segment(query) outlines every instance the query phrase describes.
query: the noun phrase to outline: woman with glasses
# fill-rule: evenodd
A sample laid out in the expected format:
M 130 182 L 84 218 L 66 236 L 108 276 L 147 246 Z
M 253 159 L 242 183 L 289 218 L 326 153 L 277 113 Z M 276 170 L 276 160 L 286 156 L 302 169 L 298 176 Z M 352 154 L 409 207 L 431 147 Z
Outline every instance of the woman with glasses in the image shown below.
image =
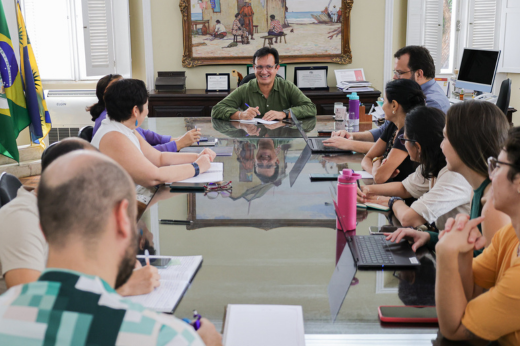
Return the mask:
M 484 220 L 478 228 L 488 241 L 487 246 L 497 231 L 510 222 L 509 216 L 495 209 L 493 204 L 492 191 L 489 176 L 487 158 L 497 156 L 503 148 L 509 127 L 508 121 L 500 109 L 491 103 L 484 101 L 466 101 L 454 105 L 448 110 L 445 127 L 443 132 L 444 138 L 441 147 L 446 159 L 448 170 L 461 174 L 471 186 L 473 190 L 470 213 L 470 218 L 474 219 L 480 216 L 485 216 Z M 410 229 L 400 229 L 387 237 L 391 241 L 400 241 L 404 236 L 414 241 L 414 250 L 425 244 L 433 250 L 438 240 L 438 233 L 432 232 L 420 232 Z M 479 255 L 482 251 L 475 251 L 475 256 Z
M 443 232 L 436 247 L 437 268 L 436 279 L 436 304 L 440 330 L 444 337 L 454 340 L 497 340 L 499 345 L 520 345 L 520 318 L 518 312 L 520 308 L 520 216 L 518 212 L 520 208 L 520 128 L 516 127 L 511 130 L 505 145 L 501 145 L 499 154 L 489 158 L 489 177 L 492 181 L 487 204 L 493 202 L 493 209 L 511 219 L 489 238 L 486 233 L 482 236 L 477 226 L 482 220 L 484 233 L 487 227 L 486 223 L 495 216 L 489 215 L 469 221 L 467 215 L 458 215 L 450 232 Z M 472 252 L 485 244 L 489 244 L 478 258 L 472 258 Z
M 403 79 L 388 82 L 385 89 L 385 95 L 383 107 L 385 114 L 385 119 L 392 123 L 385 130 L 381 136 L 367 154 L 362 161 L 362 168 L 373 175 L 375 184 L 379 184 L 391 181 L 402 181 L 409 175 L 414 172 L 416 167 L 410 159 L 405 146 L 401 144 L 398 137 L 404 133 L 404 124 L 407 113 L 416 107 L 425 105 L 425 97 L 419 84 L 411 80 Z
M 359 198 L 363 203 L 368 202 L 376 203 L 390 206 L 395 216 L 404 227 L 418 227 L 425 224 L 434 225 L 439 229 L 444 229 L 444 224 L 449 217 L 454 217 L 460 213 L 470 213 L 471 187 L 464 177 L 458 173 L 448 170 L 445 157 L 441 148 L 446 117 L 441 110 L 431 107 L 424 107 L 414 108 L 406 117 L 404 129 L 404 133 L 398 137 L 401 143 L 407 150 L 411 160 L 420 164 L 416 171 L 401 182 L 393 182 L 385 184 L 364 186 Z M 402 199 L 413 198 L 418 199 L 410 206 L 406 205 Z M 415 251 L 418 244 L 414 244 Z

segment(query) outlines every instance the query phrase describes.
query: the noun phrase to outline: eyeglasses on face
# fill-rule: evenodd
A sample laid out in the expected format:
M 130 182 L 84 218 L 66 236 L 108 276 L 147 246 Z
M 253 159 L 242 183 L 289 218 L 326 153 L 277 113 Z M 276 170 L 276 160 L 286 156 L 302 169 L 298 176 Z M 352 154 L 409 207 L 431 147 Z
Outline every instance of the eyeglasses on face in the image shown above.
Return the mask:
M 273 65 L 268 65 L 264 66 L 260 65 L 255 65 L 254 67 L 256 71 L 262 71 L 263 69 L 267 69 L 265 70 L 269 71 L 275 68 L 278 65 L 271 66 Z
M 406 141 L 412 142 L 414 143 L 418 142 L 416 140 L 408 139 L 409 138 L 404 138 L 404 134 L 400 134 L 398 137 L 399 140 L 402 145 L 405 145 Z
M 497 168 L 500 168 L 499 164 L 500 165 L 505 165 L 516 168 L 516 169 L 520 169 L 520 167 L 517 166 L 513 164 L 500 161 L 493 157 L 489 157 L 487 160 L 488 166 L 488 173 L 489 177 L 492 177 Z
M 394 71 L 394 76 L 398 77 L 396 78 L 401 78 L 401 76 L 408 73 L 412 73 L 414 72 L 413 70 L 405 71 L 394 70 L 393 73 Z

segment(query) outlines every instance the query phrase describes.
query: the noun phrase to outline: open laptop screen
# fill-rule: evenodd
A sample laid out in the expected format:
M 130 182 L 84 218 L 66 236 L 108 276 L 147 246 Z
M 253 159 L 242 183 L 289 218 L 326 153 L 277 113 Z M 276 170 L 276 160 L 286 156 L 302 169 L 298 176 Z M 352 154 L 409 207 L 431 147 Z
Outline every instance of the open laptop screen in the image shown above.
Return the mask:
M 291 118 L 300 132 L 305 141 L 307 142 L 308 140 L 307 134 L 305 132 L 302 128 L 301 124 L 292 111 L 292 109 L 289 109 L 291 117 Z

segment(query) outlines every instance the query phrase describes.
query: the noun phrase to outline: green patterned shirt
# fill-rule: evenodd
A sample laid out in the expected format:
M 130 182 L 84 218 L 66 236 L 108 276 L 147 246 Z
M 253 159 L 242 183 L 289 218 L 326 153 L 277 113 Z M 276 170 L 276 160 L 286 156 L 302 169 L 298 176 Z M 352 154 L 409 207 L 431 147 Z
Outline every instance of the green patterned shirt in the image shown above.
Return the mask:
M 140 305 L 124 299 L 104 281 L 98 277 L 90 276 L 67 270 L 51 269 L 44 271 L 38 281 L 13 287 L 0 296 L 0 345 L 23 346 L 41 345 L 45 346 L 118 345 L 179 345 L 204 346 L 202 340 L 190 325 L 171 316 L 159 314 Z

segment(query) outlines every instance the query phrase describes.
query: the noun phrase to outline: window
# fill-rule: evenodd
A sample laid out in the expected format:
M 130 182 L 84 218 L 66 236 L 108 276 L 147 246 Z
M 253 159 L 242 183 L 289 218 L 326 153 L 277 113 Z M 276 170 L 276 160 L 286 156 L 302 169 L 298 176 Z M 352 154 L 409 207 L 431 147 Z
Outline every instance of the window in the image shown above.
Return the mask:
M 498 0 L 408 0 L 407 44 L 423 45 L 428 48 L 434 60 L 438 74 L 451 74 L 458 65 L 464 48 L 493 49 L 498 49 L 497 40 L 499 31 L 498 26 Z
M 130 39 L 129 30 L 128 2 L 119 0 L 20 0 L 21 7 L 30 40 L 36 57 L 42 80 L 51 81 L 83 81 L 96 80 L 109 73 L 118 73 L 130 78 L 131 72 Z

